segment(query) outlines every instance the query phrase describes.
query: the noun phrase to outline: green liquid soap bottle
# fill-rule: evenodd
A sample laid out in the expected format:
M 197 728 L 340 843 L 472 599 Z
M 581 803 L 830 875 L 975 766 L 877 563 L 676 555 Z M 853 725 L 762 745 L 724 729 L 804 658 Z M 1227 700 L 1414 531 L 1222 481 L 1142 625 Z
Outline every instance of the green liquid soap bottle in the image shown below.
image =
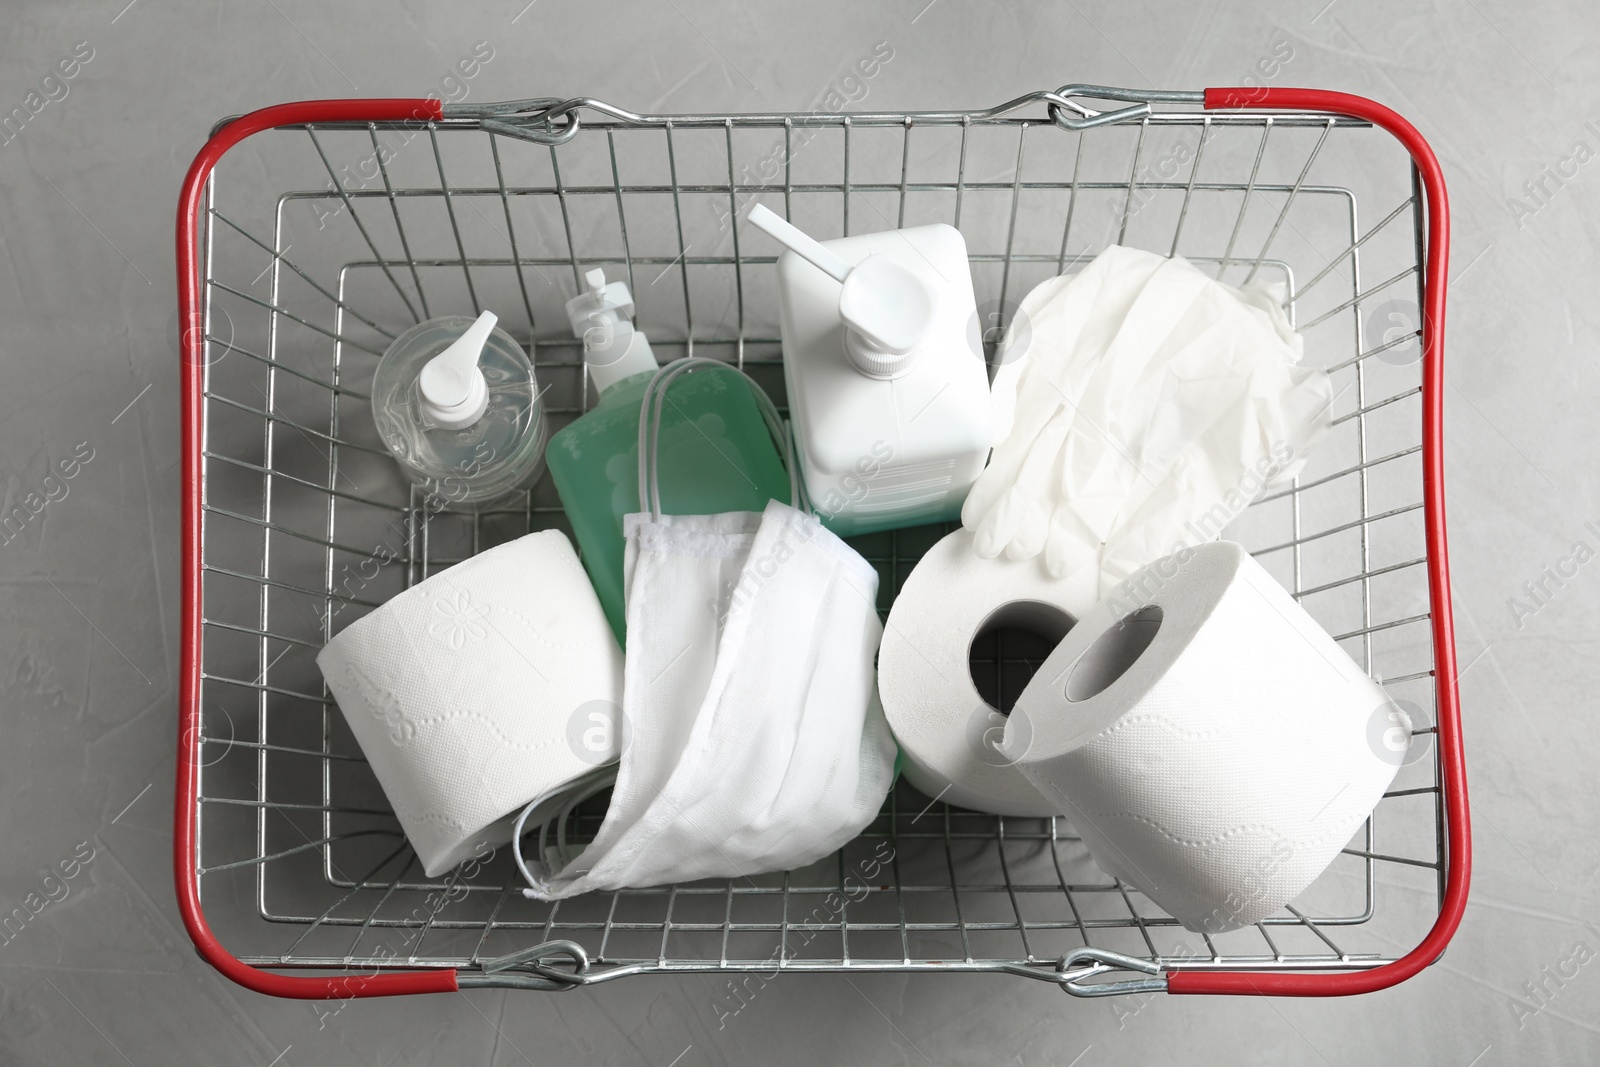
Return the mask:
M 546 452 L 546 461 L 607 620 L 620 642 L 625 639 L 623 516 L 641 510 L 638 489 L 638 442 L 642 397 L 658 366 L 646 336 L 633 327 L 634 302 L 625 282 L 608 283 L 598 268 L 585 275 L 589 289 L 565 305 L 574 333 L 584 339 L 584 359 L 600 395 L 596 406 L 551 437 Z M 759 387 L 731 368 L 695 371 L 674 380 L 662 408 L 657 465 L 663 511 L 672 514 L 713 514 L 737 511 L 762 511 L 769 499 L 790 500 L 790 481 L 778 446 L 752 390 Z

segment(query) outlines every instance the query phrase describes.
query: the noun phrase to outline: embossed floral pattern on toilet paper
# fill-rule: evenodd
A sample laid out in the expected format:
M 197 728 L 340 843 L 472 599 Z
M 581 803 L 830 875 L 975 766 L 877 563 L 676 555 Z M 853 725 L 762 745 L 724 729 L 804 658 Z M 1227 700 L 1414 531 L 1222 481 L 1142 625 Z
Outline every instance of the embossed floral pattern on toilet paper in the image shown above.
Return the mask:
M 430 635 L 442 637 L 452 650 L 461 650 L 468 639 L 480 640 L 487 636 L 488 629 L 484 623 L 486 609 L 471 603 L 471 596 L 465 588 L 456 591 L 453 601 L 443 598 L 434 600 L 434 607 L 439 616 L 430 625 L 428 631 Z
M 532 644 L 536 644 L 549 651 L 558 652 L 578 651 L 587 647 L 583 640 L 565 641 L 554 640 L 551 635 L 555 631 L 550 626 L 537 624 L 514 610 L 502 605 L 497 608 L 496 617 L 503 622 L 508 620 L 522 626 L 524 640 Z M 496 628 L 497 635 L 507 637 L 504 632 Z
M 1164 715 L 1153 713 L 1125 715 L 1103 731 L 1098 738 L 1108 738 L 1142 724 L 1149 723 L 1162 727 L 1178 736 L 1196 740 L 1224 735 L 1230 732 L 1226 726 L 1220 724 L 1199 729 L 1181 724 Z

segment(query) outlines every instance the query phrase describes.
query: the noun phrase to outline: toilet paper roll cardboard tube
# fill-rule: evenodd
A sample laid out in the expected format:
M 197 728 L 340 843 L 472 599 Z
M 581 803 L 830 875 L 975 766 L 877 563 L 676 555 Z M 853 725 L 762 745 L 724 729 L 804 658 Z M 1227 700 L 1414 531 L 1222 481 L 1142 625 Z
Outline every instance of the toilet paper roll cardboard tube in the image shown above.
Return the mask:
M 985 699 L 974 681 L 970 664 L 973 642 L 987 630 L 1010 628 L 1028 630 L 1052 646 L 1073 626 L 1073 605 L 1093 601 L 1081 584 L 1049 578 L 1036 561 L 984 560 L 971 551 L 972 533 L 963 529 L 949 534 L 928 551 L 906 579 L 890 613 L 879 654 L 879 689 L 885 713 L 901 747 L 903 775 L 920 792 L 959 807 L 1011 816 L 1050 816 L 1058 811 L 1022 775 L 997 745 L 1007 726 L 1004 714 Z

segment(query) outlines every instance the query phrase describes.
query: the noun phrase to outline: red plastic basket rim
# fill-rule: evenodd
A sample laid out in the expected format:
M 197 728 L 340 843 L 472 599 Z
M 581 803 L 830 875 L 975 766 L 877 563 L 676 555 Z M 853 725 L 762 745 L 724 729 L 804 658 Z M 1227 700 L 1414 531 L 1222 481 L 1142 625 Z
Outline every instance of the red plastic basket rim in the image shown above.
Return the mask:
M 1209 88 L 1203 94 L 1206 110 L 1291 110 L 1345 115 L 1370 122 L 1392 134 L 1410 154 L 1422 183 L 1427 224 L 1422 310 L 1422 460 L 1424 523 L 1438 720 L 1437 729 L 1447 853 L 1446 879 L 1439 916 L 1425 938 L 1404 957 L 1368 970 L 1327 974 L 1169 969 L 1168 993 L 1315 996 L 1353 995 L 1383 989 L 1410 978 L 1441 956 L 1459 925 L 1466 907 L 1471 865 L 1470 825 L 1449 586 L 1443 470 L 1443 350 L 1449 241 L 1448 201 L 1442 171 L 1430 146 L 1412 124 L 1391 109 L 1366 97 L 1318 89 L 1257 87 Z M 178 750 L 175 792 L 174 879 L 182 921 L 201 956 L 231 980 L 258 992 L 296 999 L 329 999 L 456 991 L 458 972 L 450 968 L 332 976 L 293 976 L 244 963 L 224 948 L 209 927 L 201 905 L 196 850 L 202 632 L 202 513 L 201 506 L 204 344 L 199 239 L 205 189 L 216 163 L 241 140 L 264 130 L 315 123 L 443 120 L 438 99 L 391 98 L 299 101 L 267 107 L 235 119 L 218 129 L 197 154 L 181 186 L 176 229 L 178 311 L 181 323 L 182 591 Z

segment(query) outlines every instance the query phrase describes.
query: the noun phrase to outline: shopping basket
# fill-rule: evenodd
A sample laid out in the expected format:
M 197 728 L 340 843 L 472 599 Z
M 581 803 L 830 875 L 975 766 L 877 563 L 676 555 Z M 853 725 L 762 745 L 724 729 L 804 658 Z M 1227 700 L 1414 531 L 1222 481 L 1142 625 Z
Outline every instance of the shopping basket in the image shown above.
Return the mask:
M 183 640 L 175 846 L 176 887 L 185 924 L 203 956 L 238 983 L 279 996 L 337 998 L 494 986 L 560 990 L 644 973 L 723 972 L 745 981 L 793 971 L 1003 972 L 1050 982 L 1084 997 L 1137 992 L 1327 995 L 1367 992 L 1406 979 L 1441 955 L 1465 908 L 1470 851 L 1446 554 L 1442 461 L 1443 333 L 1448 235 L 1445 189 L 1434 153 L 1405 119 L 1366 98 L 1316 90 L 1264 87 L 1169 93 L 1073 85 L 974 112 L 639 115 L 588 98 L 445 106 L 435 99 L 334 100 L 277 105 L 219 124 L 187 173 L 176 222 L 183 420 Z M 365 389 L 388 340 L 422 317 L 492 309 L 533 355 L 552 418 L 575 418 L 593 399 L 561 307 L 595 266 L 628 281 L 658 356 L 703 355 L 740 364 L 782 401 L 773 246 L 744 222 L 758 200 L 823 238 L 944 220 L 965 234 L 981 311 L 975 334 L 988 356 L 1023 293 L 1116 242 L 1185 257 L 1227 282 L 1279 281 L 1311 362 L 1333 377 L 1334 430 L 1292 486 L 1256 499 L 1229 528 L 1421 725 L 1391 790 L 1330 869 L 1290 907 L 1250 928 L 1219 936 L 1190 934 L 1138 892 L 1098 871 L 1066 820 L 1002 818 L 936 804 L 901 784 L 862 837 L 820 864 L 773 875 L 593 894 L 553 904 L 526 900 L 505 852 L 433 880 L 424 876 L 313 663 L 325 640 L 399 590 L 479 550 L 564 520 L 547 479 L 513 506 L 469 515 L 433 510 L 408 486 L 376 438 Z M 881 610 L 943 526 L 857 538 L 883 576 Z M 1039 654 L 1021 635 L 999 636 L 973 666 L 1006 679 Z M 598 826 L 599 807 L 578 815 L 577 838 Z

